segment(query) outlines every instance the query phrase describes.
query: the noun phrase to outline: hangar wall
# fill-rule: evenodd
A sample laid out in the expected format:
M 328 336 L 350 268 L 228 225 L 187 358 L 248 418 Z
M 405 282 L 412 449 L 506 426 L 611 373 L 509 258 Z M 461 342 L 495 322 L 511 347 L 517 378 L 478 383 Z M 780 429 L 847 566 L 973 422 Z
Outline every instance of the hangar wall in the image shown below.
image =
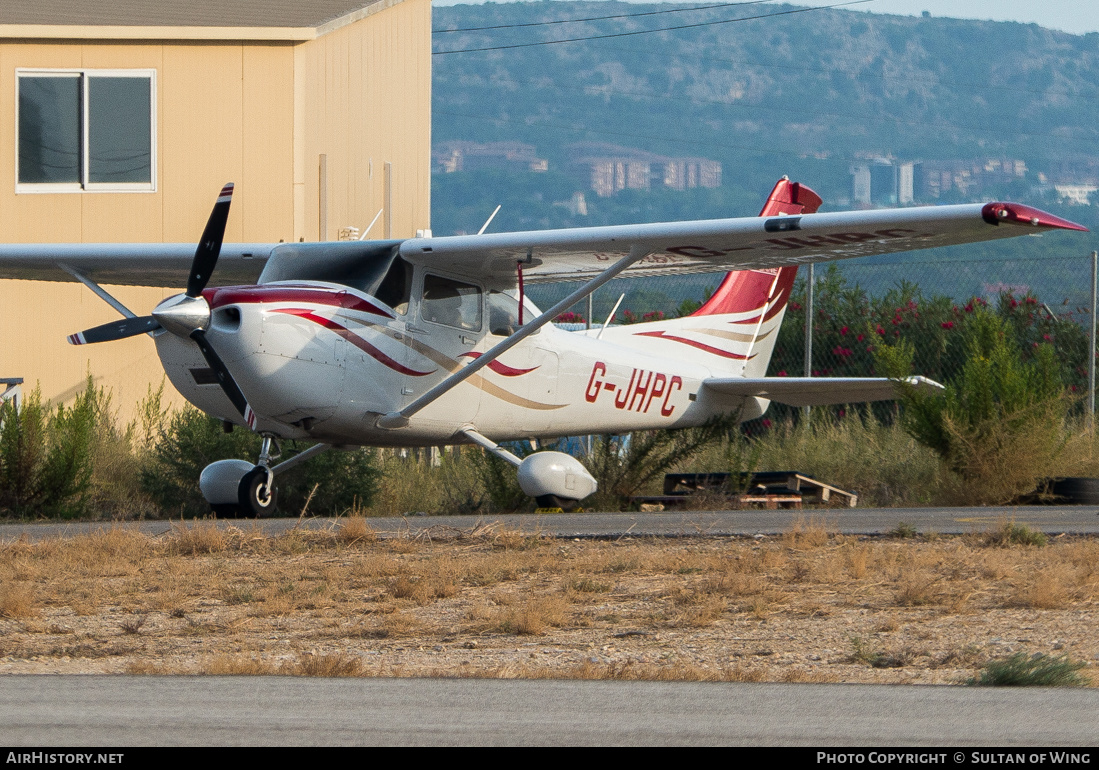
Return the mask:
M 16 68 L 155 69 L 155 189 L 150 192 L 16 192 L 16 120 L 0 118 L 0 242 L 196 242 L 218 191 L 226 180 L 237 183 L 226 241 L 335 240 L 341 227 L 365 228 L 386 199 L 384 164 L 391 163 L 393 209 L 370 234 L 381 238 L 384 219 L 390 219 L 393 237 L 409 236 L 430 225 L 430 0 L 403 0 L 308 40 L 170 40 L 166 29 L 151 30 L 149 40 L 0 40 L 0 103 L 16 104 Z M 150 385 L 159 386 L 163 375 L 151 340 L 143 336 L 106 344 L 75 347 L 64 341 L 67 334 L 117 319 L 117 313 L 79 284 L 0 280 L 0 377 L 24 377 L 24 393 L 38 386 L 44 398 L 64 402 L 80 391 L 88 374 L 111 390 L 121 418 L 127 419 Z M 105 287 L 140 316 L 181 287 L 155 288 Z M 322 154 L 327 171 L 327 196 L 320 190 Z M 321 200 L 327 197 L 327 225 L 321 233 Z M 167 384 L 166 395 L 176 405 L 183 401 Z

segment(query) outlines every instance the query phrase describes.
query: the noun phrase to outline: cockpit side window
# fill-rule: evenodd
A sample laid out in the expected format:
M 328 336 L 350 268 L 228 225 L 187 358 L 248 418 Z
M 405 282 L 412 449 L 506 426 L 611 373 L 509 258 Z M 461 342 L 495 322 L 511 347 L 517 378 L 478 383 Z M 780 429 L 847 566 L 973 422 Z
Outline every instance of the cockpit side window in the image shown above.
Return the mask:
M 492 335 L 506 337 L 514 333 L 518 328 L 518 301 L 509 295 L 496 291 L 490 291 L 488 295 L 489 323 L 489 331 Z
M 421 303 L 421 314 L 424 320 L 473 331 L 480 330 L 482 325 L 481 294 L 480 287 L 439 276 L 426 274 L 423 281 L 423 293 Z
M 393 308 L 398 314 L 405 315 L 408 309 L 412 289 L 413 271 L 413 266 L 402 258 L 398 256 L 392 263 L 388 271 L 382 280 L 375 294 L 376 298 Z
M 494 290 L 489 290 L 488 297 L 489 333 L 496 336 L 506 337 L 511 335 L 520 328 L 519 319 L 519 301 L 511 293 Z M 541 312 L 529 299 L 525 297 L 524 306 L 524 324 L 538 317 Z

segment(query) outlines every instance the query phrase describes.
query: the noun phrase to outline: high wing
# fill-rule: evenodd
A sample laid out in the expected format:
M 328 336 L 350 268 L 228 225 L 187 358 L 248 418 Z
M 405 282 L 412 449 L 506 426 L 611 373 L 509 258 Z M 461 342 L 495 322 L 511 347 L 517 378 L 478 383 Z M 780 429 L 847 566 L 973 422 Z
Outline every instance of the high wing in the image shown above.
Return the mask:
M 713 378 L 703 381 L 703 387 L 725 395 L 762 397 L 780 403 L 796 407 L 828 405 L 897 399 L 897 383 L 886 378 L 840 378 L 768 377 L 764 378 Z M 942 390 L 943 386 L 929 379 L 917 376 L 908 378 L 904 381 L 918 391 L 933 392 Z
M 1014 203 L 989 203 L 913 208 L 617 226 L 448 237 L 408 239 L 401 244 L 399 253 L 409 261 L 480 278 L 514 276 L 516 261 L 522 261 L 524 279 L 531 283 L 577 280 L 593 277 L 629 253 L 643 252 L 648 255 L 627 269 L 624 275 L 635 276 L 767 268 L 906 251 L 1011 237 L 1053 229 L 1083 230 L 1087 228 L 1034 208 Z
M 195 243 L 121 243 L 117 244 L 0 244 L 0 279 L 55 281 L 77 281 L 67 267 L 98 284 L 131 286 L 173 287 L 184 285 L 187 281 L 195 254 Z M 271 254 L 280 244 L 223 244 L 213 286 L 249 284 L 255 283 Z
M 989 203 L 785 216 L 741 218 L 429 238 L 384 242 L 385 248 L 399 244 L 400 253 L 406 260 L 482 280 L 514 278 L 517 261 L 523 263 L 524 277 L 530 284 L 592 278 L 628 254 L 646 254 L 624 271 L 629 276 L 661 275 L 776 267 L 897 252 L 1004 238 L 1057 229 L 1082 230 L 1086 228 L 1035 208 L 1013 203 Z M 0 279 L 74 281 L 73 271 L 97 284 L 148 286 L 179 286 L 188 278 L 195 244 L 0 244 Z M 283 244 L 223 244 L 214 286 L 256 283 L 268 262 L 279 265 L 278 274 L 304 263 L 316 266 L 353 261 L 362 251 L 376 248 L 370 243 L 319 242 Z

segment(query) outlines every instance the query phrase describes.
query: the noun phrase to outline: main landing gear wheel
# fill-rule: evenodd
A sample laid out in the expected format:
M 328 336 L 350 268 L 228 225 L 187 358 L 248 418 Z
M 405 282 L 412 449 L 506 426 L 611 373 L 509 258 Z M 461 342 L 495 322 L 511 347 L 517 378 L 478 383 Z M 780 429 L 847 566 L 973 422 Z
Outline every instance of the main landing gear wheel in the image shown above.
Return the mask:
M 580 507 L 579 500 L 563 498 L 552 494 L 545 494 L 535 498 L 538 509 L 559 509 L 563 512 L 576 512 Z
M 274 483 L 273 476 L 269 476 L 269 471 L 264 466 L 257 466 L 241 479 L 238 492 L 239 496 L 239 510 L 244 516 L 254 518 L 265 518 L 274 515 L 277 507 L 277 488 Z

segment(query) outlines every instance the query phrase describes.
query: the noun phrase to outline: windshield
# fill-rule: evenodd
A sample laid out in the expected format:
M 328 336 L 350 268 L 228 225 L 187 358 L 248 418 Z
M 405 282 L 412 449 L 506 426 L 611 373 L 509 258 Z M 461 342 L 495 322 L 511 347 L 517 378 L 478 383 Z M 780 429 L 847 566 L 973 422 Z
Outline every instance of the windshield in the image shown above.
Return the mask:
M 410 292 L 412 267 L 397 254 L 400 241 L 371 241 L 282 244 L 274 250 L 258 282 L 262 284 L 278 281 L 309 280 L 341 284 L 375 297 L 394 307 L 406 301 Z

